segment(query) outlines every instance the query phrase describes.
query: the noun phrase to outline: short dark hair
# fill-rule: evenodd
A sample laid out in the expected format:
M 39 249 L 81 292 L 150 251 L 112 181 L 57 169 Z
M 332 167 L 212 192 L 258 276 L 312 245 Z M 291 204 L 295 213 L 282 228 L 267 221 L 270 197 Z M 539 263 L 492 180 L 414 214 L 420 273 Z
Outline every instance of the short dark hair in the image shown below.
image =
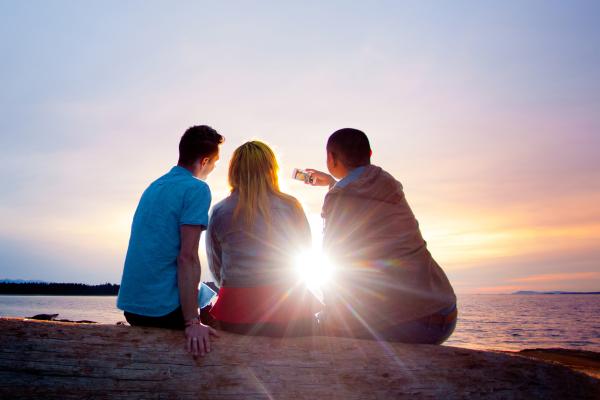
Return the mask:
M 187 129 L 181 138 L 179 145 L 179 159 L 178 163 L 182 165 L 192 165 L 196 160 L 208 157 L 209 158 L 217 154 L 219 145 L 225 140 L 216 130 L 206 125 L 200 125 L 198 126 L 193 126 Z
M 369 141 L 365 133 L 359 130 L 351 128 L 346 128 L 335 131 L 329 138 L 327 144 L 327 151 L 331 152 L 336 159 L 342 162 L 343 165 L 348 168 L 355 168 L 370 164 L 371 150 Z

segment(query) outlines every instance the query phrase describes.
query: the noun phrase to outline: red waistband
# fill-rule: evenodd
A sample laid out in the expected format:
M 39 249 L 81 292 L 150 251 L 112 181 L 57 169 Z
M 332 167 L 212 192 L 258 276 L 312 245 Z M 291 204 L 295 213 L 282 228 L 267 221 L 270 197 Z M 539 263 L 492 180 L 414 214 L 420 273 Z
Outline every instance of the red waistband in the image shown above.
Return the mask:
M 315 313 L 322 309 L 322 305 L 311 292 L 302 287 L 284 289 L 276 286 L 262 286 L 258 287 L 220 287 L 218 298 L 211 310 L 211 315 L 216 319 L 224 322 L 242 324 L 265 323 L 283 323 L 294 320 L 313 318 Z

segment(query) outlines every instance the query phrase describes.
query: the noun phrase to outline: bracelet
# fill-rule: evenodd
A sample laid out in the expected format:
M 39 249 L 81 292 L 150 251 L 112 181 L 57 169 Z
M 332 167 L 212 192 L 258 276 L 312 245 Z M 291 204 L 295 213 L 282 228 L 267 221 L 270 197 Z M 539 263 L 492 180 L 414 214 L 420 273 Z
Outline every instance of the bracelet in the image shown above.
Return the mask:
M 188 327 L 194 325 L 200 325 L 201 323 L 199 316 L 195 317 L 195 318 L 185 321 L 185 326 Z

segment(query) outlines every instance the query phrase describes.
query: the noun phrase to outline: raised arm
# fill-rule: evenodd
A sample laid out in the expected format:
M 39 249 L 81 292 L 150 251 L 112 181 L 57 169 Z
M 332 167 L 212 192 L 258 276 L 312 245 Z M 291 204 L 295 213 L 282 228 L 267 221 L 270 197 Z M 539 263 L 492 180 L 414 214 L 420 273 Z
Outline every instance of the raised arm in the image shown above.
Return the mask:
M 335 185 L 336 181 L 334 177 L 324 172 L 309 168 L 305 170 L 311 174 L 311 180 L 305 183 L 314 186 L 329 186 L 329 189 Z

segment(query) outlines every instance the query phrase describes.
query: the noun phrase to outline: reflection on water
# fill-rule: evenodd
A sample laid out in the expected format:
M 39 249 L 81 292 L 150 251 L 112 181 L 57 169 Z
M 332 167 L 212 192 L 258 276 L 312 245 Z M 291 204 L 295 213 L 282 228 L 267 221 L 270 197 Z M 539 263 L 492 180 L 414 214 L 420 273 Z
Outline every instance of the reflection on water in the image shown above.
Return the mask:
M 600 351 L 600 295 L 459 295 L 459 319 L 455 333 L 445 344 L 454 346 L 484 349 L 518 350 L 523 348 L 552 347 Z M 29 316 L 42 313 L 60 313 L 59 318 L 78 320 L 86 319 L 109 324 L 124 320 L 122 312 L 115 307 L 116 300 L 115 296 L 0 296 L 0 316 Z
M 124 321 L 123 313 L 116 308 L 116 296 L 0 296 L 0 316 L 11 316 L 30 317 L 37 314 L 59 314 L 58 319 L 81 320 L 92 320 L 100 323 L 113 324 L 119 321 Z
M 510 350 L 541 347 L 556 347 L 585 350 L 600 351 L 600 295 L 463 295 L 458 297 L 459 307 L 459 318 L 456 331 L 446 344 L 461 347 Z

